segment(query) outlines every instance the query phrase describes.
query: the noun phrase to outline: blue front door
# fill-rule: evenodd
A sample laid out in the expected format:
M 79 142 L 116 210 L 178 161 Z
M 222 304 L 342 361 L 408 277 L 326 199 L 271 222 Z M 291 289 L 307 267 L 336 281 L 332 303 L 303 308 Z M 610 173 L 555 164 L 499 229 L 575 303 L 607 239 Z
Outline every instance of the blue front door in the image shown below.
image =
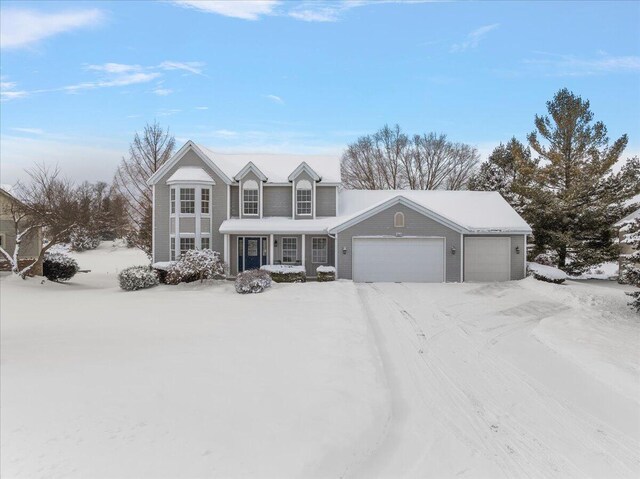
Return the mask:
M 261 239 L 248 237 L 244 239 L 244 270 L 259 269 L 261 265 Z

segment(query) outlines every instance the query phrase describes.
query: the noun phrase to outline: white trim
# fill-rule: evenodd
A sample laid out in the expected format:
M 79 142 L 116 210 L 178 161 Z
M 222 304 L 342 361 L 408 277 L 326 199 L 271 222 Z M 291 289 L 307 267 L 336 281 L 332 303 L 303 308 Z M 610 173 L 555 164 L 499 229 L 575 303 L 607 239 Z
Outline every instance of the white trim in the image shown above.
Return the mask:
M 234 177 L 233 179 L 237 181 L 243 178 L 247 173 L 252 172 L 262 181 L 267 181 L 268 178 L 262 172 L 253 162 L 249 161 Z
M 354 259 L 354 240 L 359 238 L 362 239 L 392 239 L 396 240 L 411 239 L 438 239 L 443 241 L 443 277 L 442 282 L 446 284 L 447 272 L 447 238 L 444 236 L 422 236 L 418 235 L 410 236 L 380 235 L 362 235 L 360 236 L 351 236 L 351 275 L 353 281 L 354 271 L 353 263 Z
M 296 215 L 296 194 L 295 181 L 293 181 L 291 187 L 292 185 L 292 219 L 294 219 L 295 221 Z
M 155 228 L 156 221 L 155 219 L 157 210 L 156 209 L 156 194 L 155 183 L 152 187 L 152 263 L 156 262 L 155 258 L 156 256 L 156 226 Z M 6 246 L 4 241 L 0 240 L 0 243 L 4 249 Z M 171 202 L 171 191 L 169 196 Z M 3 236 L 5 235 L 0 235 L 0 239 Z
M 296 264 L 297 260 L 298 246 L 298 237 L 296 236 L 282 236 L 281 239 L 282 242 L 281 247 L 281 262 L 282 264 Z M 284 240 L 286 239 L 291 239 L 295 240 L 296 248 L 295 246 L 296 250 L 295 256 L 293 260 L 293 262 L 287 262 L 285 263 L 284 258 Z
M 464 227 L 402 196 L 396 196 L 345 221 L 329 229 L 330 234 L 342 231 L 371 217 L 378 213 L 398 204 L 408 207 L 460 233 L 468 231 Z
M 314 264 L 328 264 L 328 239 L 330 239 L 326 236 L 312 236 L 311 239 L 311 263 Z M 325 261 L 314 261 L 313 255 L 314 249 L 314 240 L 317 240 L 315 239 L 320 239 L 325 241 L 325 248 L 324 246 L 325 254 Z
M 297 186 L 294 193 L 295 197 L 295 215 L 299 217 L 309 217 L 313 216 L 315 219 L 314 210 L 314 193 L 313 188 L 311 189 L 302 188 L 298 189 Z M 298 213 L 297 208 L 299 202 L 297 198 L 297 192 L 306 192 L 308 191 L 311 197 L 309 202 L 311 203 L 311 211 L 308 213 Z M 307 201 L 302 201 L 299 203 L 307 203 Z
M 240 183 L 239 189 L 240 193 L 241 203 L 241 218 L 246 216 L 247 217 L 260 217 L 260 184 L 254 180 L 247 180 L 247 182 L 242 181 Z M 244 206 L 244 191 L 245 193 L 244 183 L 247 183 L 251 181 L 255 183 L 257 188 L 258 194 L 258 199 L 257 212 L 249 214 L 245 213 Z M 256 191 L 256 188 L 246 188 L 246 191 Z
M 316 183 L 314 180 L 312 187 L 312 207 L 313 219 L 317 218 L 316 217 L 316 206 L 317 202 L 316 193 Z
M 259 185 L 259 200 L 258 198 L 259 203 L 258 207 L 259 211 L 259 218 L 263 218 L 263 202 L 263 182 L 260 182 Z
M 464 235 L 460 233 L 460 283 L 464 282 Z
M 269 237 L 270 244 L 269 251 L 269 264 L 272 265 L 274 264 L 274 234 L 270 234 Z
M 339 210 L 339 187 L 336 187 L 335 190 L 335 210 L 334 215 L 337 216 L 338 216 Z
M 306 235 L 303 234 L 302 236 L 301 249 L 301 263 L 302 267 L 305 267 L 306 253 L 305 243 Z
M 528 254 L 527 247 L 527 235 L 523 235 L 524 237 L 524 242 L 523 261 L 523 278 L 526 278 L 527 272 L 527 252 Z
M 403 212 L 399 211 L 397 211 L 394 215 L 394 227 L 397 228 L 405 228 L 405 216 Z M 401 224 L 397 224 L 399 223 L 396 219 L 401 218 Z
M 195 245 L 196 249 L 201 249 L 201 217 L 202 213 L 201 194 L 202 188 L 196 188 L 195 195 L 196 204 L 195 225 L 195 238 L 196 236 Z
M 230 184 L 233 181 L 225 175 L 220 168 L 192 141 L 190 140 L 185 143 L 182 148 L 161 166 L 147 181 L 147 185 L 152 185 L 158 182 L 160 178 L 162 178 L 191 148 L 202 161 L 214 171 L 216 175 L 222 179 L 226 184 Z
M 303 170 L 316 181 L 320 181 L 321 177 L 304 161 L 288 176 L 288 181 L 293 181 Z
M 223 255 L 224 261 L 227 265 L 230 265 L 230 260 L 229 262 L 230 256 L 230 241 L 229 243 L 230 236 L 229 234 L 225 234 L 224 236 L 223 234 L 223 245 L 224 251 Z
M 227 203 L 226 214 L 227 218 L 225 219 L 230 219 L 231 204 L 231 185 L 226 185 L 227 195 L 226 193 Z
M 338 278 L 338 269 L 339 271 L 338 264 L 338 252 L 339 254 L 338 247 L 338 235 L 336 232 L 334 239 L 334 265 L 336 272 L 335 280 L 339 279 Z

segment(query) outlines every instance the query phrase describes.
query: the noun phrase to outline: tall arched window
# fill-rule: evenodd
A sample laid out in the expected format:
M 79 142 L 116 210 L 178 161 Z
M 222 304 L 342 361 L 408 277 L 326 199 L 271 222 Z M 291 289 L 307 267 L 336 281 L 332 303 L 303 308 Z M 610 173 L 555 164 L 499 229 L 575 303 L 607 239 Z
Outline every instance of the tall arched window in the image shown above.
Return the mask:
M 403 213 L 401 212 L 396 212 L 394 216 L 394 227 L 399 227 L 401 228 L 405 226 L 405 218 Z
M 243 194 L 243 215 L 258 215 L 259 201 L 259 194 L 258 183 L 254 180 L 248 180 L 242 184 Z
M 307 180 L 301 180 L 296 183 L 296 215 L 312 215 L 312 187 L 311 183 Z

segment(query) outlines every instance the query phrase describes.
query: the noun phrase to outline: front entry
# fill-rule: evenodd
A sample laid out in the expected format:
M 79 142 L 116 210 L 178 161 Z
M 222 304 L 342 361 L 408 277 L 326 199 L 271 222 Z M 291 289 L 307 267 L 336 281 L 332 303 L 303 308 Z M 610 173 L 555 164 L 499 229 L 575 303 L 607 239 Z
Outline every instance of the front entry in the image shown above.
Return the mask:
M 263 251 L 264 244 L 263 246 L 264 239 L 260 237 L 246 237 L 242 238 L 239 238 L 239 246 L 238 271 L 244 271 L 254 269 L 259 269 L 264 262 L 262 260 L 262 256 L 266 255 L 266 251 Z

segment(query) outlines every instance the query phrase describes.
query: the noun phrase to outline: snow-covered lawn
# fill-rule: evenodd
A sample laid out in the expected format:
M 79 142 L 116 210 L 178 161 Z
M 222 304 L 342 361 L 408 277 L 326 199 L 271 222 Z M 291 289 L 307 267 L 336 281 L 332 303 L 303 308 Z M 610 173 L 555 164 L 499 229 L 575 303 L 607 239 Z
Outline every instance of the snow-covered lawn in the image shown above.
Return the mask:
M 93 270 L 88 274 L 78 274 L 68 285 L 17 280 L 4 276 L 1 280 L 1 474 L 3 478 L 70 477 L 86 478 L 307 477 L 339 477 L 364 458 L 380 433 L 380 420 L 388 409 L 388 397 L 377 352 L 353 284 L 347 282 L 274 285 L 270 290 L 258 295 L 237 295 L 230 281 L 208 285 L 161 286 L 133 293 L 117 289 L 116 270 L 147 261 L 141 253 L 104 244 L 100 249 L 75 255 L 81 267 Z
M 623 291 L 570 280 L 560 286 L 533 280 L 490 284 L 356 284 L 350 282 L 278 284 L 260 295 L 238 295 L 230 282 L 157 287 L 128 294 L 117 289 L 116 272 L 126 266 L 146 263 L 140 252 L 104 245 L 97 250 L 76 255 L 81 267 L 93 272 L 76 276 L 69 285 L 0 278 L 1 310 L 1 477 L 156 478 L 160 477 L 361 478 L 442 477 L 637 477 L 640 473 L 640 319 L 627 307 Z

